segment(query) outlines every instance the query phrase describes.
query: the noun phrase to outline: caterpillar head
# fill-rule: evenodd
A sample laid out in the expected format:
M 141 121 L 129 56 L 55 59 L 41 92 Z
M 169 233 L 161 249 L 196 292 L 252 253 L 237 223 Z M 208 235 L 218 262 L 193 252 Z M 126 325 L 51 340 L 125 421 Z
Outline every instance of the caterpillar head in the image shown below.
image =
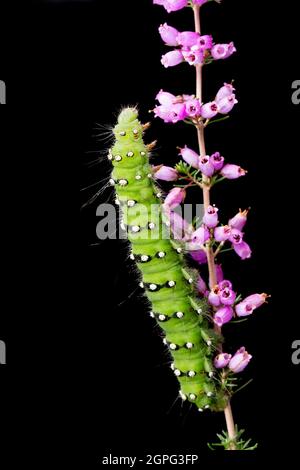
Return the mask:
M 111 148 L 110 158 L 114 167 L 126 169 L 134 169 L 138 166 L 144 165 L 147 161 L 147 149 L 143 142 L 143 131 L 145 128 L 138 119 L 138 112 L 136 108 L 124 108 L 118 118 L 118 122 L 113 130 L 115 138 L 115 143 L 112 149 Z M 135 176 L 129 174 L 128 179 Z
M 136 108 L 131 108 L 129 107 L 122 110 L 118 118 L 118 122 L 113 131 L 117 142 L 124 143 L 132 143 L 137 142 L 141 143 L 143 134 L 143 128 L 141 124 L 138 119 L 138 112 Z

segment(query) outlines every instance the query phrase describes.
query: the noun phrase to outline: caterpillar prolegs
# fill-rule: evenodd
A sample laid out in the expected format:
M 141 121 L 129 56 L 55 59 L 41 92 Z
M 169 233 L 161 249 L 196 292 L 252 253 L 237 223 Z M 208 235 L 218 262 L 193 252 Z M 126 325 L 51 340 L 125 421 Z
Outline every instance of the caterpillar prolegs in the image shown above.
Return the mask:
M 139 122 L 137 110 L 133 108 L 126 108 L 120 114 L 114 130 L 115 143 L 109 153 L 109 157 L 113 165 L 111 184 L 115 186 L 117 201 L 120 206 L 122 220 L 128 231 L 128 238 L 132 246 L 131 259 L 136 261 L 142 279 L 140 284 L 143 288 L 152 306 L 151 315 L 156 318 L 165 335 L 164 341 L 173 357 L 172 368 L 180 383 L 180 395 L 182 399 L 195 403 L 200 411 L 206 409 L 221 410 L 226 406 L 227 400 L 226 393 L 219 384 L 213 364 L 212 357 L 213 352 L 220 339 L 209 326 L 209 322 L 204 314 L 208 306 L 205 300 L 198 297 L 194 284 L 194 276 L 190 274 L 178 244 L 168 236 L 169 230 L 163 216 L 160 191 L 153 180 L 149 160 L 149 149 L 143 142 L 144 126 Z

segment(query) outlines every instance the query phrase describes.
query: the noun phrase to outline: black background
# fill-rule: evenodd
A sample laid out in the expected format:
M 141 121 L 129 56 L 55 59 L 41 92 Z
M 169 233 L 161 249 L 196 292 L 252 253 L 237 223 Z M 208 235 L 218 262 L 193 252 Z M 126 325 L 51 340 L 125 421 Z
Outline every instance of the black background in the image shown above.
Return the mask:
M 192 28 L 192 14 L 185 10 L 170 15 L 149 0 L 105 2 L 91 1 L 74 2 L 50 1 L 11 3 L 9 10 L 1 3 L 4 24 L 1 30 L 1 79 L 7 83 L 7 105 L 1 107 L 2 179 L 2 289 L 1 338 L 7 342 L 7 366 L 1 367 L 3 399 L 3 438 L 10 468 L 16 458 L 33 463 L 41 453 L 42 469 L 55 454 L 57 446 L 70 447 L 67 458 L 83 456 L 84 468 L 95 468 L 103 455 L 141 455 L 153 452 L 200 453 L 202 461 L 216 462 L 216 455 L 206 451 L 206 446 L 224 426 L 222 415 L 200 415 L 187 405 L 173 404 L 177 394 L 176 381 L 165 362 L 160 337 L 146 314 L 143 299 L 135 293 L 136 279 L 126 260 L 127 247 L 114 239 L 100 243 L 95 234 L 97 205 L 112 198 L 108 189 L 80 212 L 80 224 L 78 228 L 78 206 L 86 203 L 105 183 L 110 170 L 104 158 L 98 158 L 109 146 L 96 124 L 113 124 L 121 105 L 139 104 L 142 120 L 147 121 L 158 89 L 163 88 L 174 93 L 194 93 L 194 70 L 184 65 L 165 71 L 158 58 L 165 50 L 156 30 L 164 20 L 182 30 Z M 299 369 L 291 363 L 291 342 L 299 337 L 298 286 L 298 173 L 297 121 L 300 111 L 291 101 L 291 82 L 298 78 L 296 20 L 292 5 L 275 9 L 273 2 L 243 2 L 224 0 L 222 5 L 210 4 L 202 9 L 203 33 L 211 33 L 218 42 L 234 41 L 239 52 L 231 58 L 211 65 L 205 71 L 204 95 L 208 100 L 225 81 L 235 80 L 239 103 L 229 120 L 206 131 L 208 152 L 221 151 L 227 159 L 248 169 L 247 177 L 217 187 L 212 196 L 226 218 L 242 207 L 251 207 L 246 236 L 254 251 L 252 260 L 241 262 L 232 255 L 224 255 L 227 275 L 242 294 L 267 291 L 273 298 L 246 323 L 225 328 L 227 347 L 231 351 L 244 344 L 254 357 L 243 378 L 255 380 L 232 400 L 236 421 L 260 446 L 258 451 L 246 457 L 234 457 L 242 462 L 280 455 L 292 458 L 291 450 L 297 451 L 299 416 Z M 149 142 L 157 137 L 161 161 L 172 163 L 176 157 L 175 145 L 196 144 L 195 135 L 181 125 L 171 126 L 155 121 L 147 137 Z

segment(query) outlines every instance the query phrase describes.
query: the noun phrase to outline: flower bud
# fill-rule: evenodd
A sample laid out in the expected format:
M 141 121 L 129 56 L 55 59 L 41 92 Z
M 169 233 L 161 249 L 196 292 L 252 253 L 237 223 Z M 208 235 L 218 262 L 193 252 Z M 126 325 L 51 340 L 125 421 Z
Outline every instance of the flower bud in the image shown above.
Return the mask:
M 237 165 L 231 164 L 227 164 L 221 169 L 220 173 L 223 174 L 221 175 L 228 179 L 236 179 L 240 177 L 245 175 L 247 172 L 239 166 Z
M 200 116 L 201 112 L 201 106 L 199 100 L 195 99 L 187 101 L 186 102 L 186 111 L 189 117 L 191 117 Z
M 227 323 L 232 319 L 233 315 L 233 311 L 232 307 L 228 306 L 224 306 L 217 310 L 214 316 L 214 323 L 218 326 L 220 327 Z
M 231 229 L 231 234 L 230 232 L 229 240 L 234 244 L 238 244 L 242 242 L 243 238 L 243 234 L 240 230 L 236 229 Z
M 166 23 L 162 24 L 164 25 L 160 25 L 159 29 L 159 33 L 162 39 L 165 43 L 166 45 L 171 46 L 177 46 L 178 44 L 177 37 L 179 33 L 179 31 L 175 28 L 170 26 Z
M 174 181 L 178 179 L 178 172 L 173 168 L 168 166 L 160 165 L 156 171 L 154 167 L 154 178 L 166 181 Z
M 186 118 L 187 116 L 185 105 L 186 104 L 180 103 L 179 103 L 172 105 L 172 107 L 170 108 L 170 112 L 172 120 L 172 123 L 175 123 L 182 120 Z
M 209 292 L 208 299 L 209 303 L 214 306 L 218 308 L 221 304 L 220 295 L 220 290 L 218 286 L 216 286 Z
M 217 368 L 222 368 L 226 367 L 229 363 L 232 357 L 232 355 L 225 353 L 221 353 L 217 355 L 214 360 L 214 366 Z
M 224 163 L 224 157 L 219 154 L 221 153 L 218 152 L 216 152 L 210 156 L 210 162 L 214 167 L 215 170 L 218 171 L 223 167 Z
M 207 227 L 212 228 L 216 227 L 216 226 L 218 223 L 218 208 L 215 207 L 210 205 L 211 206 L 208 206 L 206 210 L 203 218 L 203 222 Z
M 184 61 L 182 53 L 180 50 L 176 49 L 176 50 L 171 51 L 162 56 L 161 61 L 162 65 L 166 68 L 175 66 L 179 64 Z
M 199 33 L 195 32 L 186 31 L 179 33 L 177 37 L 178 44 L 184 47 L 190 47 L 196 44 L 200 36 Z
M 242 301 L 235 306 L 235 310 L 238 317 L 243 317 L 251 315 L 255 309 L 255 306 L 252 304 L 245 301 Z
M 236 99 L 234 94 L 231 95 L 226 97 L 217 102 L 219 113 L 224 114 L 228 114 L 233 108 L 236 103 L 238 103 L 237 99 Z
M 239 317 L 243 317 L 252 314 L 255 309 L 259 307 L 265 303 L 268 296 L 267 294 L 263 293 L 261 294 L 253 294 L 247 297 L 235 307 L 236 313 Z
M 161 119 L 166 123 L 168 123 L 172 122 L 172 116 L 170 112 L 170 108 L 164 105 L 158 105 L 160 106 L 156 106 L 153 111 L 155 116 L 155 117 L 159 117 Z
M 215 228 L 214 233 L 214 237 L 216 241 L 221 242 L 227 241 L 229 239 L 231 232 L 231 227 L 230 227 L 227 225 L 223 226 L 220 226 Z
M 215 170 L 213 166 L 210 162 L 209 156 L 204 156 L 199 158 L 199 168 L 204 175 L 208 177 L 212 176 L 213 175 Z
M 194 168 L 199 168 L 199 160 L 200 158 L 198 154 L 194 151 L 186 146 L 184 148 L 180 149 L 180 154 L 185 161 L 191 166 Z
M 230 306 L 234 304 L 236 297 L 236 293 L 230 288 L 227 287 L 220 291 L 220 299 L 222 304 L 225 305 L 230 305 Z
M 224 98 L 230 96 L 234 93 L 235 89 L 231 84 L 224 83 L 223 87 L 221 87 L 217 93 L 215 100 L 217 101 L 217 102 L 222 100 Z
M 247 243 L 243 241 L 241 243 L 232 245 L 234 250 L 242 260 L 250 258 L 252 253 L 251 249 Z
M 170 210 L 174 209 L 175 208 L 182 203 L 185 198 L 186 194 L 186 191 L 182 188 L 174 187 L 176 188 L 171 189 L 166 198 L 163 205 L 165 209 Z
M 202 105 L 201 109 L 201 113 L 202 117 L 206 119 L 210 119 L 217 115 L 219 111 L 217 102 L 216 101 L 212 101 Z
M 197 244 L 202 245 L 210 238 L 210 234 L 209 230 L 205 227 L 204 226 L 200 226 L 193 234 L 192 239 L 192 243 L 196 243 Z
M 199 37 L 197 41 L 197 45 L 203 49 L 211 49 L 213 44 L 212 36 L 210 35 L 203 35 Z
M 231 43 L 227 44 L 216 44 L 212 47 L 211 52 L 212 57 L 216 60 L 225 59 L 232 55 L 236 50 L 235 46 L 234 45 L 232 41 Z
M 161 105 L 156 107 L 153 111 L 155 115 L 155 117 L 158 117 L 164 120 L 164 122 L 169 123 L 176 123 L 186 118 L 187 116 L 186 112 L 185 105 L 184 103 L 175 103 L 177 104 L 167 105 Z
M 204 59 L 204 53 L 202 49 L 191 50 L 190 48 L 183 48 L 182 50 L 182 54 L 183 56 L 185 61 L 189 63 L 189 65 L 193 65 L 202 64 Z
M 156 100 L 158 100 L 160 104 L 166 106 L 170 106 L 175 103 L 176 99 L 175 95 L 172 94 L 168 92 L 164 92 L 163 90 L 160 90 L 156 97 Z
M 244 302 L 250 303 L 254 305 L 256 309 L 258 307 L 259 307 L 265 303 L 267 298 L 269 297 L 268 294 L 264 293 L 260 294 L 253 294 L 245 298 L 243 301 Z
M 245 349 L 244 347 L 241 347 L 235 354 L 232 358 L 229 363 L 229 367 L 234 373 L 238 373 L 242 371 L 243 371 L 250 361 L 252 357 Z
M 239 210 L 239 211 L 234 217 L 229 220 L 228 224 L 233 228 L 237 229 L 241 231 L 245 225 L 247 221 L 247 218 L 248 210 L 244 210 L 244 211 Z

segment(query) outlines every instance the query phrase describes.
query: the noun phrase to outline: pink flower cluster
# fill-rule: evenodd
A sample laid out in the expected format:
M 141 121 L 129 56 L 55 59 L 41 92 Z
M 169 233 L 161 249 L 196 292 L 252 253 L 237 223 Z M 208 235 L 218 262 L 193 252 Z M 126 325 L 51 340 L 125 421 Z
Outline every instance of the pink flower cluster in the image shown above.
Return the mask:
M 236 179 L 246 174 L 245 170 L 237 165 L 226 163 L 224 157 L 218 152 L 208 155 L 199 154 L 186 146 L 180 149 L 181 158 L 191 167 L 187 169 L 181 164 L 175 168 L 163 165 L 152 167 L 153 178 L 171 182 L 179 179 L 183 171 L 183 179 L 188 181 L 184 187 L 175 187 L 169 191 L 163 205 L 164 217 L 168 220 L 174 239 L 179 240 L 194 260 L 200 264 L 208 263 L 211 257 L 215 257 L 222 252 L 225 243 L 229 243 L 237 255 L 243 260 L 251 257 L 251 248 L 244 240 L 244 227 L 247 221 L 248 210 L 241 210 L 224 225 L 219 223 L 219 209 L 214 205 L 207 205 L 201 224 L 197 229 L 174 210 L 185 201 L 187 188 L 195 183 L 202 187 L 207 184 L 211 187 L 223 178 Z M 237 102 L 234 86 L 225 82 L 212 101 L 203 103 L 194 95 L 174 95 L 162 90 L 155 96 L 159 104 L 153 110 L 154 114 L 166 123 L 175 123 L 182 121 L 204 128 L 210 120 L 218 115 L 228 115 Z M 171 50 L 162 56 L 161 61 L 165 68 L 172 67 L 184 62 L 198 67 L 216 60 L 225 59 L 237 51 L 233 43 L 215 44 L 211 35 L 204 35 L 191 31 L 180 31 L 164 22 L 159 28 L 160 37 Z M 234 290 L 231 282 L 223 277 L 222 265 L 214 265 L 215 276 L 211 276 L 211 266 L 209 266 L 209 284 L 199 275 L 197 281 L 198 294 L 207 298 L 212 314 L 212 320 L 218 329 L 235 318 L 241 318 L 249 316 L 259 307 L 265 303 L 268 295 L 255 293 L 243 299 Z M 233 355 L 220 351 L 214 359 L 215 368 L 226 368 L 225 373 L 239 373 L 245 369 L 252 357 L 242 346 Z M 153 3 L 163 6 L 168 13 L 197 5 L 200 6 L 212 0 L 153 0 Z
M 176 238 L 180 239 L 186 243 L 186 248 L 190 253 L 193 258 L 201 264 L 207 262 L 206 254 L 202 247 L 203 244 L 211 238 L 220 243 L 230 242 L 232 248 L 242 260 L 250 258 L 252 253 L 250 246 L 243 240 L 244 234 L 242 230 L 246 224 L 248 211 L 239 211 L 234 217 L 229 220 L 227 225 L 218 226 L 219 220 L 218 215 L 219 209 L 215 206 L 209 205 L 206 210 L 203 217 L 202 224 L 197 230 L 192 229 L 186 221 L 177 213 L 171 224 L 172 231 Z M 186 196 L 186 192 L 185 188 L 175 187 L 168 193 L 163 205 L 165 213 L 169 216 L 171 212 L 183 202 Z M 177 171 L 170 167 L 161 166 L 156 174 L 160 172 L 160 178 L 170 181 L 178 178 Z
M 214 358 L 214 364 L 216 368 L 223 368 L 228 366 L 231 371 L 235 373 L 242 372 L 249 363 L 252 357 L 245 349 L 246 348 L 242 347 L 233 355 L 225 353 L 221 353 Z
M 233 310 L 232 306 L 236 299 L 236 293 L 232 290 L 232 286 L 231 282 L 227 280 L 223 280 L 217 285 L 212 288 L 208 295 L 208 300 L 211 305 L 217 308 L 217 309 L 214 315 L 214 323 L 220 327 L 231 320 L 233 316 Z
M 252 314 L 254 310 L 265 303 L 267 298 L 267 294 L 254 294 L 249 296 L 235 305 L 236 301 L 236 294 L 232 288 L 232 283 L 228 280 L 223 280 L 211 289 L 207 297 L 210 304 L 215 308 L 214 321 L 215 324 L 220 327 L 227 323 L 235 316 L 240 317 L 244 317 Z
M 233 218 L 229 220 L 228 225 L 222 226 L 218 226 L 219 221 L 218 216 L 219 209 L 215 206 L 209 205 L 204 214 L 201 226 L 196 230 L 187 223 L 187 221 L 178 214 L 172 215 L 171 227 L 174 238 L 178 239 L 185 243 L 185 247 L 195 261 L 202 264 L 207 262 L 207 257 L 203 246 L 209 239 L 213 239 L 218 242 L 230 242 L 233 249 L 242 260 L 250 258 L 252 253 L 249 244 L 243 240 L 244 234 L 242 230 L 247 220 L 247 210 L 238 212 Z M 168 193 L 163 205 L 164 211 L 170 219 L 172 212 L 185 200 L 186 192 L 185 188 L 175 187 Z M 170 167 L 162 167 L 160 171 L 172 174 L 174 169 Z
M 153 4 L 155 4 L 163 6 L 167 11 L 169 13 L 180 10 L 181 9 L 188 6 L 189 2 L 188 0 L 153 0 Z M 192 4 L 195 5 L 200 5 L 200 6 L 210 0 L 192 0 Z
M 207 177 L 211 177 L 217 173 L 218 173 L 225 178 L 230 179 L 236 179 L 246 174 L 246 170 L 242 169 L 240 166 L 232 164 L 224 164 L 225 161 L 223 156 L 218 152 L 216 152 L 209 156 L 209 155 L 200 156 L 194 151 L 186 146 L 180 150 L 180 154 L 184 161 L 194 168 L 199 170 Z
M 214 237 L 216 241 L 225 243 L 226 241 L 230 242 L 233 249 L 243 260 L 251 257 L 251 249 L 247 243 L 243 239 L 244 234 L 242 230 L 246 224 L 248 211 L 247 210 L 243 211 L 240 210 L 233 218 L 229 220 L 227 225 L 219 226 L 214 229 Z
M 196 32 L 188 31 L 180 32 L 175 28 L 165 23 L 159 27 L 160 36 L 167 46 L 175 47 L 177 48 L 162 56 L 161 61 L 165 68 L 175 66 L 185 61 L 190 65 L 204 64 L 207 61 L 225 59 L 231 56 L 236 50 L 233 42 L 226 44 L 213 44 L 213 40 L 211 35 L 201 35 Z
M 230 305 L 224 305 L 215 312 L 214 321 L 219 327 L 231 320 L 234 314 L 238 317 L 244 317 L 252 314 L 254 310 L 265 303 L 268 295 L 264 293 L 260 294 L 253 294 L 236 304 L 234 308 Z M 225 353 L 221 353 L 216 356 L 214 360 L 214 364 L 216 368 L 223 368 L 228 366 L 232 372 L 237 373 L 243 371 L 248 364 L 252 357 L 243 347 L 237 351 L 233 357 L 229 354 Z M 230 281 L 223 281 L 223 286 L 221 283 L 217 286 L 209 293 L 208 298 L 210 302 L 214 306 L 218 303 L 217 296 L 221 297 L 221 292 L 224 284 L 230 287 L 223 288 L 223 291 L 228 288 L 228 292 L 227 294 L 228 298 L 236 296 L 231 289 L 231 284 Z M 224 300 L 220 300 L 220 303 L 224 303 Z
M 218 114 L 224 115 L 229 113 L 237 102 L 234 92 L 234 87 L 230 84 L 225 83 L 223 87 L 220 88 L 214 100 L 210 102 L 203 104 L 193 95 L 182 95 L 176 96 L 168 92 L 162 90 L 157 94 L 156 99 L 160 104 L 153 109 L 156 118 L 157 117 L 163 119 L 165 123 L 175 123 L 187 119 L 196 119 L 201 117 L 210 120 Z

